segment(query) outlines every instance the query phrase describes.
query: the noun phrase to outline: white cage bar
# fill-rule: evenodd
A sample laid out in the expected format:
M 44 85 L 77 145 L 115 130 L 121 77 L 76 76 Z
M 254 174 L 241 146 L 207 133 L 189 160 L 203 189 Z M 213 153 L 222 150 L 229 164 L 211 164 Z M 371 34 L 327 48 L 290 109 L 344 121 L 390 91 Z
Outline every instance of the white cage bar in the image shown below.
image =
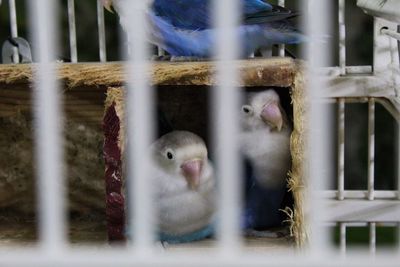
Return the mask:
M 338 25 L 339 23 L 339 65 L 341 72 L 343 76 L 346 72 L 346 39 L 345 8 L 345 0 L 339 0 Z
M 154 127 L 153 123 L 147 123 L 154 120 L 154 100 L 153 89 L 149 84 L 149 70 L 150 66 L 148 60 L 150 54 L 147 40 L 145 12 L 147 7 L 148 1 L 126 1 L 121 3 L 120 10 L 127 19 L 127 25 L 124 25 L 128 36 L 129 46 L 127 51 L 129 60 L 128 69 L 128 84 L 126 104 L 127 108 L 127 136 L 131 137 L 128 143 L 128 175 L 127 179 L 128 189 L 128 227 L 134 247 L 140 257 L 150 257 L 150 253 L 153 248 L 155 237 L 154 204 L 152 196 L 153 192 L 151 186 L 149 177 L 150 173 L 150 154 L 148 150 L 154 135 Z
M 279 47 L 279 55 L 280 57 L 284 57 L 285 55 L 285 45 L 283 44 L 281 44 L 277 47 Z M 284 7 L 285 7 L 285 0 L 278 0 L 278 5 Z
M 369 245 L 370 253 L 371 255 L 375 255 L 376 251 L 376 224 L 375 222 L 371 222 L 370 224 L 369 222 Z
M 15 0 L 9 0 L 9 7 L 10 23 L 11 33 L 11 37 L 14 38 L 18 37 L 18 33 L 17 16 Z M 13 56 L 13 62 L 15 63 L 19 63 L 19 57 L 17 48 L 15 46 Z
M 374 188 L 375 172 L 374 174 L 375 166 L 375 103 L 373 98 L 371 98 L 368 102 L 368 199 L 373 201 L 374 197 Z
M 338 186 L 338 195 L 337 193 L 338 200 L 343 200 L 344 198 L 344 179 L 345 157 L 345 101 L 343 98 L 339 98 L 338 103 L 339 101 L 338 108 L 338 182 L 337 180 Z
M 340 251 L 343 256 L 346 252 L 346 223 L 342 223 L 344 222 L 340 223 L 339 222 L 340 236 Z
M 97 0 L 97 16 L 99 44 L 99 54 L 100 62 L 105 62 L 107 61 L 106 42 L 105 27 L 104 14 L 104 10 L 102 2 L 102 0 Z
M 75 7 L 75 0 L 68 0 L 67 4 L 68 14 L 69 32 L 70 52 L 71 62 L 74 63 L 78 62 L 77 42 L 76 31 Z
M 46 251 L 46 257 L 50 258 L 61 254 L 66 244 L 66 216 L 64 206 L 65 193 L 64 192 L 63 153 L 62 145 L 63 143 L 61 136 L 63 125 L 60 97 L 58 87 L 56 80 L 56 66 L 55 62 L 56 56 L 57 34 L 58 32 L 55 14 L 57 9 L 57 3 L 52 0 L 38 0 L 36 1 L 28 1 L 33 41 L 38 61 L 38 71 L 35 77 L 34 104 L 36 132 L 35 133 L 36 145 L 35 150 L 38 168 L 36 175 L 37 181 L 38 203 L 37 212 L 39 220 L 39 238 L 40 244 Z
M 237 36 L 235 31 L 235 27 L 239 22 L 239 1 L 221 0 L 214 0 L 213 5 L 215 11 L 214 15 L 217 32 L 217 43 L 215 49 L 217 72 L 217 78 L 219 86 L 212 90 L 211 109 L 213 114 L 217 115 L 212 117 L 213 134 L 212 138 L 214 147 L 217 148 L 215 161 L 219 183 L 219 194 L 218 201 L 219 221 L 217 230 L 217 234 L 219 241 L 219 248 L 228 256 L 236 251 L 240 247 L 241 243 L 239 237 L 240 233 L 239 214 L 240 201 L 239 194 L 239 181 L 240 165 L 238 141 L 239 123 L 235 118 L 239 113 L 239 91 L 236 87 L 237 68 L 236 64 L 233 60 L 238 57 L 239 51 Z

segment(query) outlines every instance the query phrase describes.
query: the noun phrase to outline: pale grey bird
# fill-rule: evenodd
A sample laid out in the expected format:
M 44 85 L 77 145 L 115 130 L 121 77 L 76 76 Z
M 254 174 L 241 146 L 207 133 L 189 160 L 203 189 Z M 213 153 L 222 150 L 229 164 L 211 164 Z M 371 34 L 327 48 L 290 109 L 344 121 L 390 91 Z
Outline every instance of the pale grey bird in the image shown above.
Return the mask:
M 273 90 L 267 90 L 262 92 L 252 93 L 248 95 L 248 103 L 242 106 L 242 111 L 241 122 L 242 130 L 240 137 L 241 149 L 245 157 L 249 159 L 254 167 L 255 175 L 259 183 L 264 186 L 269 188 L 279 186 L 285 182 L 286 178 L 286 174 L 290 166 L 290 140 L 291 128 L 288 123 L 287 117 L 280 103 L 279 95 Z
M 245 185 L 245 206 L 242 219 L 242 227 L 245 229 L 259 229 L 261 230 L 281 226 L 284 219 L 284 214 L 280 211 L 284 197 L 287 191 L 286 184 L 287 173 L 290 167 L 290 136 L 291 130 L 285 112 L 281 106 L 279 95 L 273 90 L 266 90 L 266 91 L 248 94 L 247 103 L 242 107 L 240 143 L 241 149 L 245 159 L 245 173 L 244 177 Z
M 198 136 L 190 132 L 184 131 L 173 131 L 161 137 L 152 145 L 153 171 L 152 175 L 154 179 L 156 191 L 155 196 L 158 215 L 159 239 L 170 243 L 178 243 L 195 241 L 212 235 L 213 231 L 213 225 L 216 207 L 216 183 L 213 168 L 208 158 L 208 154 L 206 146 L 203 140 Z
M 31 48 L 28 42 L 24 39 L 20 37 L 11 38 L 10 36 L 3 44 L 2 49 L 2 63 L 4 64 L 8 64 L 13 63 L 13 59 L 14 49 L 15 49 L 19 56 L 21 64 L 22 63 L 31 63 L 32 59 Z

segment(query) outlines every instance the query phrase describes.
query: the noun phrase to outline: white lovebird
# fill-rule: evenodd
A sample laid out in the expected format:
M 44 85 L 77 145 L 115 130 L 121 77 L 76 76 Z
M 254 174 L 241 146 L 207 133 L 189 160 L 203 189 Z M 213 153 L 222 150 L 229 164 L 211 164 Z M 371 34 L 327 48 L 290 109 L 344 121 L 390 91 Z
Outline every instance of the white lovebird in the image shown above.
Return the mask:
M 208 158 L 208 154 L 206 146 L 203 140 L 198 136 L 190 132 L 184 131 L 175 131 L 166 134 L 152 144 L 153 170 L 156 203 L 158 219 L 159 240 L 171 243 L 176 243 L 189 242 L 202 239 L 212 235 L 214 218 L 216 210 L 216 183 L 213 168 Z
M 286 184 L 287 172 L 289 171 L 291 162 L 290 151 L 290 139 L 291 129 L 288 123 L 286 115 L 280 103 L 279 95 L 273 90 L 268 90 L 260 92 L 248 94 L 247 103 L 242 106 L 240 144 L 242 153 L 245 159 L 245 173 L 244 177 L 245 185 L 245 206 L 242 221 L 242 227 L 245 229 L 264 229 L 282 226 L 282 222 L 285 218 L 283 212 L 280 211 L 283 200 L 287 191 Z
M 259 183 L 268 188 L 279 186 L 286 182 L 286 175 L 290 167 L 290 139 L 291 129 L 288 123 L 285 111 L 281 107 L 279 95 L 273 90 L 267 90 L 261 92 L 253 93 L 249 93 L 246 104 L 242 106 L 242 112 L 241 121 L 242 131 L 240 135 L 241 150 L 245 157 L 250 160 L 255 170 L 255 175 Z

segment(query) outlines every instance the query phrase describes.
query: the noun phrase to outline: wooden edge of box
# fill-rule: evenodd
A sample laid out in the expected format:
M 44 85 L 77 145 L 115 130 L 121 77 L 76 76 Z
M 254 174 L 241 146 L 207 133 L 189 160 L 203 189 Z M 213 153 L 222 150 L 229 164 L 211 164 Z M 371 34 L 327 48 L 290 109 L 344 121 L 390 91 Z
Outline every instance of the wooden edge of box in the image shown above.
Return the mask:
M 306 157 L 307 141 L 307 110 L 306 78 L 302 66 L 299 67 L 293 83 L 291 93 L 293 109 L 294 128 L 291 137 L 291 144 L 290 142 L 292 161 L 292 168 L 289 174 L 288 182 L 289 190 L 293 193 L 294 201 L 294 210 L 289 212 L 291 219 L 291 232 L 295 238 L 296 243 L 299 248 L 304 248 L 308 244 L 309 238 L 309 232 L 307 215 L 305 213 L 307 203 L 305 201 L 305 191 L 307 187 L 306 172 L 305 166 L 307 161 Z
M 75 89 L 82 86 L 109 87 L 118 87 L 125 83 L 126 77 L 125 64 L 121 63 L 110 63 L 54 63 L 57 70 L 57 78 L 64 83 L 69 90 Z M 244 60 L 233 61 L 232 64 L 237 64 L 241 77 L 238 81 L 237 86 L 268 86 L 289 87 L 293 82 L 296 71 L 296 61 L 290 58 L 274 57 L 276 58 Z M 152 62 L 150 69 L 151 81 L 153 85 L 219 85 L 215 77 L 216 69 L 215 62 L 209 61 L 202 62 Z M 0 83 L 11 84 L 30 84 L 34 79 L 38 64 L 0 64 Z
M 124 130 L 122 121 L 124 120 L 122 110 L 123 112 L 123 93 L 122 88 L 109 88 L 107 92 L 107 97 L 105 103 L 105 110 L 103 122 L 104 140 L 103 153 L 105 164 L 105 176 L 106 198 L 106 209 L 107 231 L 109 242 L 125 242 L 125 198 L 123 192 L 123 179 L 122 175 L 123 169 L 122 161 L 123 155 L 123 142 L 122 144 Z

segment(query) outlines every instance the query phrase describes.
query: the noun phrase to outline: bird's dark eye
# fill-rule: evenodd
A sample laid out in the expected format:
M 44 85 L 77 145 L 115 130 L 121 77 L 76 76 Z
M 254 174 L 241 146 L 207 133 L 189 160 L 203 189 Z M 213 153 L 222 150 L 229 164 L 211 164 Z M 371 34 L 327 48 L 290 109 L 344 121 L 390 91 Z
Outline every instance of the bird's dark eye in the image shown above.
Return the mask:
M 171 160 L 174 159 L 174 155 L 172 151 L 167 151 L 166 156 L 167 158 Z
M 252 108 L 250 106 L 246 105 L 245 105 L 243 107 L 242 105 L 242 110 L 244 113 L 249 114 L 252 112 Z

